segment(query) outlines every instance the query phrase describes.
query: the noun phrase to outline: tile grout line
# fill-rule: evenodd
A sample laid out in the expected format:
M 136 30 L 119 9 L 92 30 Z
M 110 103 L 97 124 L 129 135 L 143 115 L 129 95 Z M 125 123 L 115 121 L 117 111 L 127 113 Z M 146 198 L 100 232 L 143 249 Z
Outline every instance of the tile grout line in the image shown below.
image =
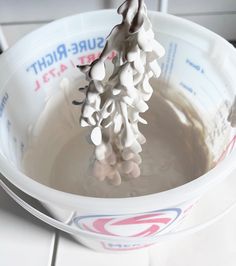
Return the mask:
M 214 11 L 210 12 L 210 11 L 208 12 L 204 12 L 188 13 L 172 13 L 170 12 L 172 15 L 184 17 L 189 16 L 209 16 L 226 15 L 235 15 L 236 13 L 236 11 Z
M 51 245 L 50 250 L 48 266 L 55 266 L 56 264 L 56 260 L 58 248 L 59 236 L 59 231 L 58 229 L 54 229 L 54 232 Z
M 206 16 L 223 15 L 232 15 L 236 14 L 236 10 L 234 11 L 219 11 L 199 12 L 181 13 L 169 12 L 172 14 L 178 16 L 186 17 L 187 16 Z M 11 21 L 1 22 L 1 25 L 4 26 L 12 26 L 19 25 L 36 24 L 40 24 L 49 23 L 58 18 L 52 18 L 54 19 L 38 20 L 20 21 Z
M 21 21 L 17 21 L 5 22 L 1 22 L 1 25 L 4 26 L 15 26 L 19 25 L 19 26 L 23 25 L 38 24 L 43 24 L 52 22 L 54 19 L 49 20 L 37 20 Z M 55 19 L 55 21 L 56 19 L 55 17 Z

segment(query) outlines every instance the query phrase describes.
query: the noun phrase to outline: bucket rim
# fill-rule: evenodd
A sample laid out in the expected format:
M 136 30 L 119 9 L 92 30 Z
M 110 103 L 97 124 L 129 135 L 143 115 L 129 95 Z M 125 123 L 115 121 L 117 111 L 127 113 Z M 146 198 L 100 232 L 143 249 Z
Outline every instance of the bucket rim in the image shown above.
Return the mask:
M 202 193 L 206 192 L 208 188 L 224 179 L 228 175 L 236 168 L 235 162 L 236 154 L 236 149 L 232 153 L 215 167 L 203 175 L 189 182 L 177 187 L 161 192 L 136 197 L 118 198 L 102 198 L 82 196 L 56 190 L 38 182 L 18 171 L 14 165 L 8 161 L 4 155 L 0 154 L 0 168 L 2 173 L 10 182 L 29 195 L 43 202 L 58 205 L 65 208 L 90 210 L 92 213 L 95 205 L 95 213 L 105 213 L 113 210 L 116 214 L 121 213 L 134 213 L 151 210 L 164 208 L 177 205 L 180 203 L 199 197 Z M 151 19 L 159 18 L 167 23 L 175 24 L 197 33 L 205 38 L 207 36 L 212 40 L 218 40 L 223 43 L 236 59 L 236 51 L 230 43 L 215 33 L 197 24 L 170 14 L 165 14 L 155 11 L 149 11 Z M 48 29 L 54 25 L 60 24 L 72 19 L 80 19 L 89 15 L 96 16 L 114 16 L 114 10 L 100 10 L 98 11 L 93 11 L 70 16 L 54 21 L 27 35 L 23 39 L 19 41 L 11 48 L 1 55 L 0 60 L 0 66 L 7 58 L 10 53 L 14 53 L 25 42 L 40 31 Z

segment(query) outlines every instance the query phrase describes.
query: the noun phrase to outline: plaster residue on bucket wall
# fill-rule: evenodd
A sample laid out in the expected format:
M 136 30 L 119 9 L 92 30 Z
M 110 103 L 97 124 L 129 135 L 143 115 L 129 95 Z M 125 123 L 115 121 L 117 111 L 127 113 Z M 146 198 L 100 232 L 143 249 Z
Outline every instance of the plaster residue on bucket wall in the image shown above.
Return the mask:
M 26 174 L 39 182 L 56 189 L 75 194 L 98 197 L 125 197 L 146 195 L 177 187 L 198 177 L 211 168 L 211 156 L 205 143 L 205 129 L 200 118 L 189 102 L 174 88 L 156 90 L 150 102 L 150 108 L 144 117 L 149 124 L 141 129 L 147 138 L 147 143 L 143 146 L 141 173 L 141 177 L 134 179 L 125 179 L 119 187 L 115 187 L 106 182 L 100 182 L 90 174 L 90 167 L 91 145 L 86 145 L 86 132 L 79 126 L 79 108 L 71 104 L 74 99 L 79 97 L 77 87 L 81 80 L 70 82 L 70 86 L 63 86 L 50 98 L 31 131 L 28 148 L 25 153 L 22 163 L 23 170 Z M 153 84 L 155 88 L 158 84 Z
M 234 101 L 230 110 L 229 117 L 228 115 L 228 120 L 231 124 L 232 127 L 236 127 L 236 97 L 235 95 Z

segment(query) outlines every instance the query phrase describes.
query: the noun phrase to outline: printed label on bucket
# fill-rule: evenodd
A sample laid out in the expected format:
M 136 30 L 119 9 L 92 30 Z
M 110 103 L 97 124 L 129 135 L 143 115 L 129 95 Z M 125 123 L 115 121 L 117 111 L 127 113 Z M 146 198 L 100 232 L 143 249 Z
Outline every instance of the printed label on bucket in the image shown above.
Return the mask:
M 36 92 L 40 91 L 44 87 L 50 85 L 48 84 L 60 80 L 64 76 L 68 75 L 71 70 L 75 69 L 77 65 L 83 65 L 90 64 L 99 57 L 103 48 L 105 44 L 105 36 L 100 35 L 98 36 L 88 36 L 83 38 L 81 35 L 78 39 L 73 39 L 53 46 L 45 52 L 38 55 L 38 57 L 26 64 L 25 70 L 28 74 L 32 76 L 34 91 Z M 108 60 L 112 60 L 116 54 L 114 50 L 107 58 Z M 80 72 L 77 70 L 78 74 Z
M 176 225 L 181 223 L 186 216 L 198 200 L 199 199 L 194 199 L 191 201 L 185 202 L 181 204 L 181 208 L 171 208 L 158 210 L 151 212 L 141 213 L 130 215 L 98 215 L 82 216 L 74 218 L 72 222 L 81 229 L 87 231 L 101 234 L 101 239 L 98 241 L 94 240 L 93 243 L 84 239 L 82 243 L 94 248 L 95 244 L 99 250 L 115 252 L 136 250 L 148 247 L 155 244 L 159 241 L 159 235 L 167 235 L 171 232 L 176 232 Z M 130 240 L 117 240 L 116 236 L 123 237 L 130 237 Z M 138 238 L 146 239 L 144 243 L 137 242 Z M 103 238 L 104 235 L 110 236 L 108 240 Z
M 120 243 L 116 243 L 101 241 L 101 243 L 100 243 L 103 249 L 110 251 L 130 251 L 139 249 L 148 247 L 156 243 L 149 243 L 145 244 L 133 243 L 128 244 Z
M 133 215 L 100 215 L 82 216 L 74 218 L 73 223 L 78 227 L 83 230 L 95 233 L 100 234 L 111 236 L 138 237 L 143 237 L 154 236 L 158 234 L 174 223 L 180 216 L 183 211 L 179 208 L 172 208 L 168 209 L 158 210 L 151 212 Z

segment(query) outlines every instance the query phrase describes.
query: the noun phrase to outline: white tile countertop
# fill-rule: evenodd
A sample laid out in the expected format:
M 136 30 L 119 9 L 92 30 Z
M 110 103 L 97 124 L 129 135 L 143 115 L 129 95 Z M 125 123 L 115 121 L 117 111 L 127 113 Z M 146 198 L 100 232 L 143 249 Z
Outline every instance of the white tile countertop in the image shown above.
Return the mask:
M 206 266 L 234 266 L 236 259 L 236 207 L 215 223 L 197 233 L 162 242 L 149 248 L 129 253 L 117 254 L 107 254 L 95 252 L 90 250 L 76 242 L 72 237 L 51 227 L 44 224 L 29 214 L 19 206 L 0 189 L 0 266 L 11 266 L 15 265 L 22 266 L 56 266 L 79 265 L 88 266 L 92 265 L 101 266 L 128 266 L 132 265 L 141 266 L 199 266 L 197 265 Z M 183 229 L 201 223 L 215 216 L 236 201 L 236 171 L 222 183 L 213 188 L 201 199 L 180 227 Z
M 16 204 L 12 199 L 8 197 L 4 191 L 0 187 L 0 266 L 11 266 L 15 265 L 24 266 L 32 265 L 36 266 L 49 265 L 52 259 L 54 238 L 54 229 L 44 224 L 39 221 Z

